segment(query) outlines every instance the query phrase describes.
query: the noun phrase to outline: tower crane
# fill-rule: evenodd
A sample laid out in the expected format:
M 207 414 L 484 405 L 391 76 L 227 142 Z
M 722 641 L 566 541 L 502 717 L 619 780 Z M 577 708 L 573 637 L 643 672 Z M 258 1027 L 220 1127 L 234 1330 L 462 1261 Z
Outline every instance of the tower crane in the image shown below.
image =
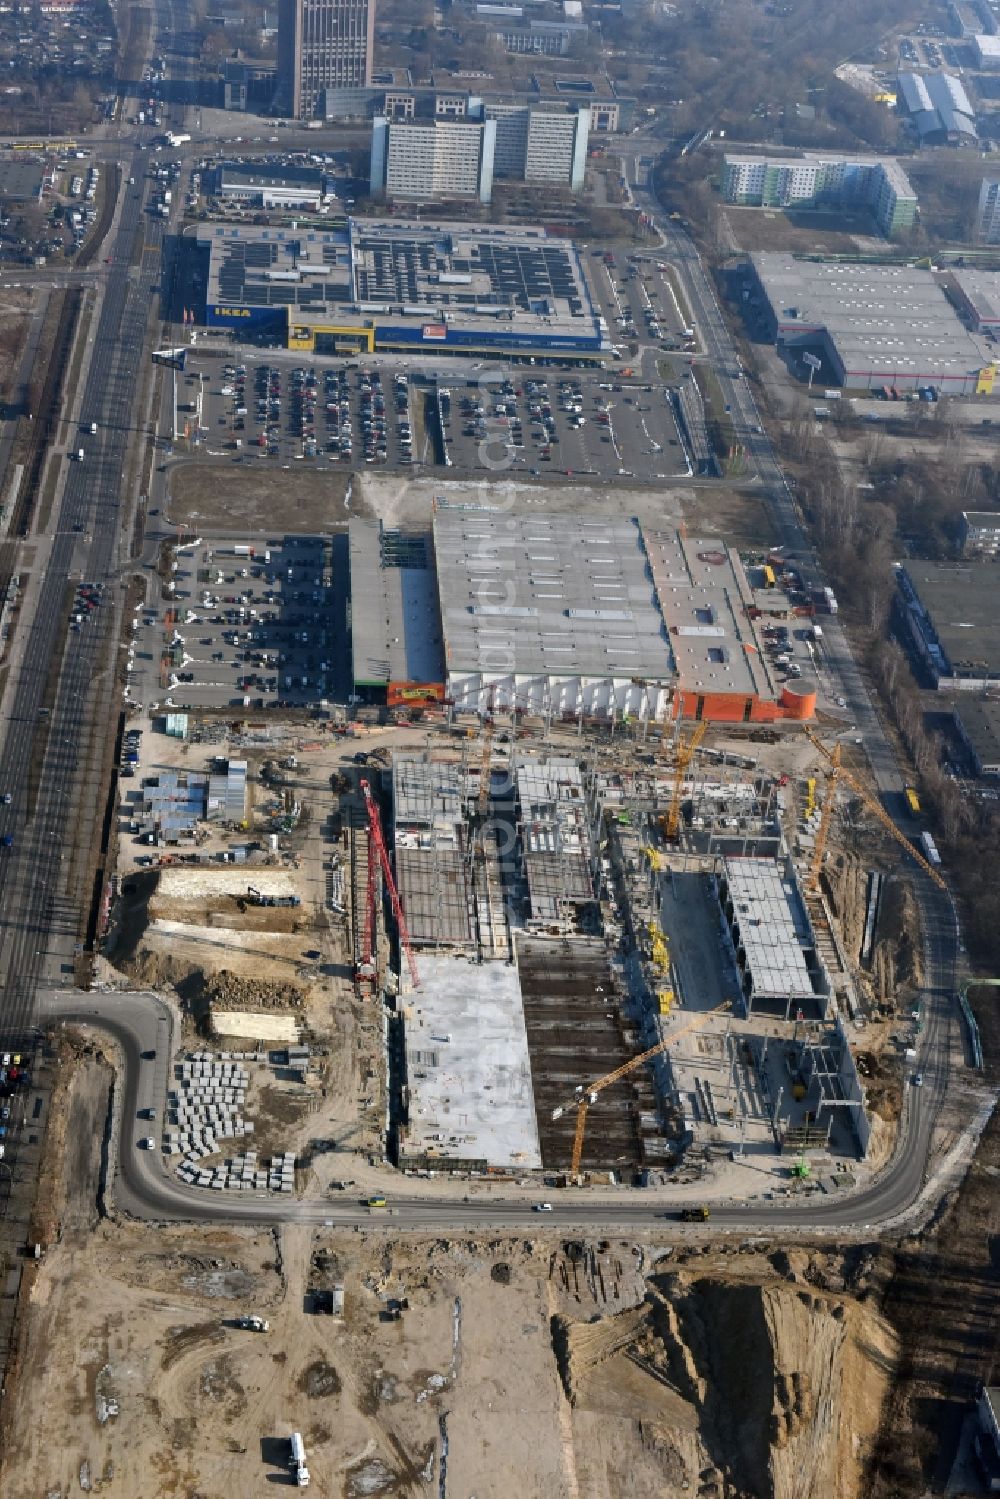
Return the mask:
M 494 686 L 490 684 L 485 712 L 483 717 L 482 732 L 483 737 L 478 798 L 478 813 L 481 828 L 485 821 L 488 810 L 491 775 L 491 760 L 494 729 L 494 707 L 495 697 Z
M 680 821 L 681 793 L 684 774 L 691 762 L 707 730 L 707 720 L 699 720 L 689 740 L 685 742 L 679 740 L 675 748 L 674 757 L 674 779 L 670 804 L 665 824 L 665 835 L 668 840 L 675 840 L 678 836 Z
M 823 804 L 808 878 L 807 889 L 810 894 L 815 894 L 819 887 L 819 882 L 835 801 L 837 782 L 840 777 L 842 745 L 837 740 L 830 758 L 832 767 Z
M 618 1080 L 632 1072 L 649 1060 L 663 1053 L 683 1035 L 701 1027 L 712 1017 L 730 1009 L 732 1003 L 727 1001 L 707 1012 L 694 1018 L 660 1042 L 637 1055 L 615 1070 L 590 1084 L 578 1088 L 576 1097 L 569 1104 L 553 1109 L 551 1117 L 556 1121 L 574 1106 L 577 1110 L 577 1116 L 570 1171 L 572 1178 L 578 1175 L 582 1153 L 587 1113 L 599 1094 Z
M 377 854 L 397 926 L 401 945 L 405 953 L 414 989 L 420 988 L 420 979 L 408 930 L 386 849 L 379 812 L 367 780 L 362 778 L 360 785 L 365 802 L 369 828 L 368 873 L 366 904 L 360 972 L 371 970 L 373 952 L 377 899 L 377 877 L 374 855 Z
M 940 889 L 947 890 L 947 882 L 918 851 L 907 837 L 900 831 L 881 805 L 856 776 L 841 765 L 837 770 L 837 777 L 846 782 L 883 827 Z M 808 727 L 803 727 L 806 736 L 818 751 L 833 764 L 835 752 L 828 749 Z

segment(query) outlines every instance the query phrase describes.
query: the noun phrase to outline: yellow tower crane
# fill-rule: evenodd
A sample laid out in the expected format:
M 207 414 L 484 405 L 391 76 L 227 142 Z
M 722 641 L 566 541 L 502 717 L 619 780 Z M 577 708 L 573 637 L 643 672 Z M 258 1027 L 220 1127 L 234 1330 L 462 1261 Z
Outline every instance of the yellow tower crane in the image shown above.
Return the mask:
M 841 765 L 837 769 L 837 777 L 847 783 L 867 808 L 889 834 L 909 855 L 940 889 L 947 890 L 947 883 L 940 874 L 917 850 L 911 842 L 896 826 L 879 802 L 853 774 Z M 834 763 L 835 752 L 828 749 L 811 730 L 805 727 L 804 732 L 814 746 L 829 762 Z
M 578 1089 L 576 1098 L 566 1105 L 553 1109 L 551 1117 L 556 1121 L 574 1106 L 577 1110 L 577 1116 L 570 1171 L 572 1178 L 578 1175 L 582 1154 L 587 1115 L 590 1107 L 601 1092 L 651 1059 L 664 1052 L 684 1035 L 704 1025 L 713 1016 L 732 1008 L 728 1001 L 703 1014 L 699 1015 L 656 1045 L 637 1055 L 621 1066 L 598 1080 Z
M 822 808 L 807 885 L 807 889 L 810 894 L 815 894 L 819 887 L 819 882 L 834 806 L 837 783 L 841 770 L 841 759 L 842 747 L 839 741 L 835 745 L 830 759 L 832 767 Z
M 689 740 L 677 742 L 674 753 L 674 779 L 670 804 L 664 826 L 665 835 L 668 840 L 674 840 L 678 837 L 680 823 L 681 793 L 684 775 L 704 737 L 707 729 L 707 721 L 701 720 L 697 724 Z
M 485 822 L 488 810 L 491 775 L 492 744 L 494 729 L 494 688 L 491 684 L 488 692 L 487 703 L 482 725 L 482 749 L 480 767 L 480 778 L 478 798 L 478 813 L 481 827 Z

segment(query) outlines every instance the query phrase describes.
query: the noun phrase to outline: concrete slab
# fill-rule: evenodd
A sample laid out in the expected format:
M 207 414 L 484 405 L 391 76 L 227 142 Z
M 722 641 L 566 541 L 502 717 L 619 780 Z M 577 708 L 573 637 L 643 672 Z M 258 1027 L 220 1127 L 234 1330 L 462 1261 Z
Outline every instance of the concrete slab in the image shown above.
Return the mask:
M 532 1090 L 527 1038 L 517 969 L 498 962 L 479 965 L 458 958 L 420 956 L 421 990 L 406 997 L 405 1038 L 410 1099 L 410 1130 L 403 1149 L 404 1156 L 432 1156 L 523 1169 L 540 1168 L 541 1159 Z
M 212 1018 L 215 1034 L 259 1040 L 295 1044 L 298 1040 L 298 1025 L 294 1017 L 248 1012 L 225 1012 L 215 1011 Z

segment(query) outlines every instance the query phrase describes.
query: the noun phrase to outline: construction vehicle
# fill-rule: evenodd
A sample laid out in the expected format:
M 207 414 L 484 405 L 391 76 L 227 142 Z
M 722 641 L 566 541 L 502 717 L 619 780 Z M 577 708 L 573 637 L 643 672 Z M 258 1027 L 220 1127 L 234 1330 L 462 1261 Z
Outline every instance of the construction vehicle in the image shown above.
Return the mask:
M 897 827 L 881 805 L 856 776 L 838 763 L 837 750 L 829 750 L 808 727 L 804 727 L 805 734 L 814 746 L 835 768 L 836 778 L 845 781 L 890 836 L 904 849 L 930 879 L 943 891 L 947 890 L 947 883 L 940 874 Z M 817 847 L 820 841 L 817 836 Z
M 260 1333 L 267 1333 L 269 1330 L 269 1321 L 251 1313 L 237 1317 L 235 1325 L 240 1328 Z
M 590 1084 L 578 1087 L 576 1098 L 566 1105 L 553 1109 L 551 1119 L 557 1120 L 573 1107 L 578 1110 L 569 1176 L 578 1178 L 588 1111 L 601 1092 L 651 1059 L 663 1053 L 684 1035 L 702 1026 L 712 1017 L 730 1009 L 731 1003 L 727 1001 L 713 1009 L 694 1018 L 668 1037 L 634 1057 L 610 1073 Z
M 253 887 L 247 887 L 246 902 L 252 905 L 263 907 L 287 907 L 292 908 L 300 906 L 302 900 L 296 895 L 288 895 L 282 896 L 265 894 Z
M 307 1487 L 310 1482 L 310 1476 L 306 1461 L 305 1449 L 301 1433 L 294 1432 L 290 1439 L 290 1465 L 295 1475 L 296 1487 Z
M 373 962 L 378 894 L 378 871 L 380 867 L 388 893 L 401 945 L 406 957 L 414 990 L 420 989 L 420 980 L 413 948 L 390 864 L 382 830 L 379 812 L 367 780 L 363 778 L 360 783 L 368 818 L 369 843 L 366 900 L 362 941 L 362 952 L 357 971 L 359 977 L 371 977 L 374 973 Z
M 707 729 L 707 720 L 701 720 L 697 724 L 690 739 L 685 742 L 678 740 L 674 752 L 674 779 L 670 804 L 667 815 L 663 823 L 665 837 L 669 840 L 676 840 L 679 834 L 680 824 L 681 794 L 684 775 L 704 737 Z
M 682 1208 L 679 1215 L 682 1222 L 703 1222 L 708 1220 L 710 1216 L 710 1210 L 704 1205 Z

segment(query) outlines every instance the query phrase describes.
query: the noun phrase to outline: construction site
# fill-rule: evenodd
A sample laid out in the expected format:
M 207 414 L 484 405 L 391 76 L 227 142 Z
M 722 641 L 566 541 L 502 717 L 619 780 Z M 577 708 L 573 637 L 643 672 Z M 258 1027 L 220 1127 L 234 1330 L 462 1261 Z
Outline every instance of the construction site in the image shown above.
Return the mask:
M 744 1167 L 756 1180 L 737 1191 L 833 1190 L 849 1186 L 872 1152 L 873 1120 L 866 1093 L 873 1060 L 857 1057 L 860 1033 L 879 1051 L 891 1033 L 889 1073 L 901 1074 L 911 1035 L 869 974 L 894 883 L 877 872 L 845 891 L 838 811 L 868 812 L 871 831 L 896 834 L 858 773 L 844 765 L 843 735 L 828 745 L 810 729 L 772 746 L 708 747 L 704 723 L 619 740 L 564 735 L 560 752 L 530 743 L 516 714 L 493 713 L 479 726 L 459 726 L 419 753 L 398 753 L 362 781 L 363 807 L 351 831 L 353 960 L 359 993 L 385 996 L 388 1014 L 389 1159 L 412 1173 L 517 1174 L 540 1168 L 558 1183 L 598 1182 L 650 1186 L 679 1178 L 730 1191 Z M 793 776 L 766 768 L 797 750 L 804 764 L 828 773 Z M 877 1159 L 885 1149 L 883 1109 L 875 1122 Z M 908 855 L 939 879 L 918 849 L 903 841 Z
M 317 1492 L 350 1496 L 433 1492 L 447 1463 L 448 1487 L 475 1494 L 628 1495 L 855 1499 L 898 1356 L 894 1332 L 878 1309 L 891 1256 L 868 1245 L 770 1247 L 757 1236 L 707 1241 L 697 1222 L 596 1239 L 522 1230 L 401 1235 L 391 1205 L 403 1192 L 487 1207 L 498 1177 L 508 1197 L 606 1195 L 610 1215 L 626 1193 L 675 1183 L 692 1204 L 844 1189 L 885 1157 L 915 1025 L 904 936 L 912 920 L 892 871 L 904 851 L 884 840 L 860 772 L 834 734 L 752 737 L 674 723 L 662 734 L 583 735 L 497 714 L 483 722 L 440 719 L 283 742 L 257 742 L 246 727 L 222 744 L 191 721 L 188 762 L 226 751 L 246 761 L 249 816 L 279 762 L 301 812 L 291 829 L 234 865 L 202 846 L 157 848 L 116 902 L 101 982 L 134 985 L 139 974 L 181 1004 L 186 1044 L 171 1066 L 162 1141 L 168 1171 L 216 1203 L 236 1193 L 289 1202 L 288 1221 L 272 1227 L 146 1224 L 94 1214 L 113 1058 L 69 1037 L 50 1123 L 52 1180 L 24 1332 L 40 1373 L 21 1382 L 2 1472 L 12 1499 L 90 1487 L 126 1497 L 152 1481 L 156 1493 L 223 1495 L 286 1479 L 289 1432 L 300 1432 Z M 381 1195 L 367 1234 L 295 1219 L 296 1209 Z M 42 1444 L 28 1404 L 41 1398 L 64 1429 L 60 1444 Z M 334 911 L 325 884 L 334 853 L 342 874 Z M 219 837 L 244 847 L 257 830 L 236 826 Z
M 272 1226 L 144 1223 L 95 1210 L 115 1058 L 93 1035 L 59 1037 L 63 1060 L 49 1123 L 49 1211 L 34 1225 L 22 1339 L 38 1375 L 20 1381 L 1 1473 L 12 1499 L 42 1491 L 224 1495 L 287 1479 L 290 1434 L 301 1436 L 317 1492 L 369 1496 L 451 1490 L 499 1497 L 512 1489 L 573 1499 L 700 1492 L 704 1499 L 855 1497 L 897 1361 L 896 1336 L 878 1308 L 889 1256 L 860 1242 L 836 1252 L 820 1241 L 773 1249 L 759 1236 L 706 1238 L 705 1219 L 732 1202 L 844 1192 L 869 1180 L 891 1151 L 919 1019 L 920 945 L 906 865 L 927 860 L 888 826 L 849 728 L 837 723 L 573 722 L 495 705 L 477 716 L 440 701 L 416 709 L 363 706 L 316 721 L 175 711 L 138 720 L 134 800 L 126 800 L 97 983 L 165 997 L 180 1021 L 161 1117 L 133 1121 L 137 1139 L 196 1207 L 288 1209 Z M 610 1238 L 546 1231 L 543 1196 L 555 1204 L 650 1205 L 657 1218 Z M 397 1213 L 407 1200 L 492 1221 L 498 1188 L 532 1227 L 415 1233 Z M 65 1436 L 43 1445 L 30 1405 L 42 1398 Z M 335 1223 L 346 1204 L 369 1217 L 364 1233 Z

